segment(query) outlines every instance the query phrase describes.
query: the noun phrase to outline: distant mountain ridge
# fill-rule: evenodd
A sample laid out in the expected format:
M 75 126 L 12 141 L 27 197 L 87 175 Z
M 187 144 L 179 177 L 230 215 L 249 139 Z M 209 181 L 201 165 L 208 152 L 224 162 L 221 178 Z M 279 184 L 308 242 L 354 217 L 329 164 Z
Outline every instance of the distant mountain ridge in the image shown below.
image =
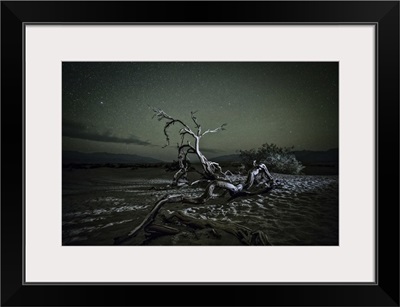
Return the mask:
M 307 150 L 297 151 L 293 151 L 293 153 L 299 161 L 306 164 L 311 163 L 337 163 L 339 159 L 339 152 L 338 147 L 334 149 L 330 149 L 325 151 L 315 151 Z M 226 155 L 210 158 L 210 160 L 218 163 L 223 162 L 240 162 L 240 154 L 232 154 L 230 155 Z
M 230 155 L 225 155 L 212 158 L 210 158 L 211 161 L 219 163 L 222 162 L 238 162 L 240 161 L 240 157 L 239 154 L 232 154 Z
M 65 164 L 77 163 L 88 164 L 121 163 L 131 163 L 135 164 L 144 163 L 155 163 L 166 162 L 161 160 L 149 157 L 141 156 L 133 154 L 117 154 L 104 152 L 86 153 L 75 151 L 62 151 L 62 163 Z M 325 151 L 312 151 L 308 150 L 296 151 L 293 152 L 297 159 L 304 164 L 325 163 L 337 163 L 339 158 L 339 152 L 338 148 Z M 240 154 L 232 154 L 215 157 L 209 160 L 220 163 L 223 162 L 240 162 Z
M 86 153 L 75 151 L 62 151 L 62 163 L 65 164 L 79 163 L 92 164 L 117 163 L 156 163 L 165 162 L 160 160 L 149 157 L 147 157 L 131 154 L 117 154 L 102 152 L 90 153 Z

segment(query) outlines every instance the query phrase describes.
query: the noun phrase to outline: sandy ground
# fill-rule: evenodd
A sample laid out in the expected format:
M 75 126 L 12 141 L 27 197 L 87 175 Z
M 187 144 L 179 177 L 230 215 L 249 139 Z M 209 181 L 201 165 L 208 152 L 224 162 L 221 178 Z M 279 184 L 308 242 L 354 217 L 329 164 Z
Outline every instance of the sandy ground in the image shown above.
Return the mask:
M 272 245 L 338 245 L 338 176 L 286 175 L 272 174 L 284 184 L 267 194 L 235 199 L 228 203 L 228 196 L 212 200 L 203 205 L 167 204 L 160 212 L 158 222 L 162 223 L 162 216 L 176 212 L 180 212 L 197 219 L 210 219 L 214 221 L 226 223 L 238 223 L 254 230 L 264 232 Z M 128 233 L 140 223 L 158 199 L 168 193 L 194 195 L 201 195 L 202 187 L 194 187 L 178 189 L 167 188 L 174 174 L 159 168 L 141 168 L 137 169 L 121 168 L 97 168 L 95 169 L 63 169 L 62 224 L 63 245 L 113 245 L 114 238 Z M 236 238 L 228 234 L 217 237 L 213 236 L 207 229 L 195 230 L 177 224 L 180 234 L 164 236 L 149 240 L 145 240 L 144 234 L 137 237 L 131 244 L 166 245 L 232 245 L 241 244 Z

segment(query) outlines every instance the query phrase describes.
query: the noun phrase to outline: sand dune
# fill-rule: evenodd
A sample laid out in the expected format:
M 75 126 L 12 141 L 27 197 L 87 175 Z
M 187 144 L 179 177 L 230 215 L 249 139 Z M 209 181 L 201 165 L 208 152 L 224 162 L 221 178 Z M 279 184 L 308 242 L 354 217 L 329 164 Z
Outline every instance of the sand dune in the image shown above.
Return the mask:
M 272 190 L 269 194 L 236 199 L 228 203 L 228 197 L 215 199 L 202 205 L 168 204 L 161 210 L 158 222 L 163 223 L 162 217 L 177 211 L 193 218 L 228 223 L 238 223 L 255 231 L 259 230 L 265 233 L 271 245 L 338 245 L 338 176 L 283 175 L 272 174 L 283 183 L 280 188 Z M 203 188 L 195 187 L 176 189 L 167 186 L 171 183 L 172 174 L 162 169 L 121 169 L 100 168 L 87 170 L 81 169 L 63 170 L 63 208 L 63 245 L 113 245 L 113 238 L 127 233 L 138 225 L 158 199 L 168 193 L 184 193 L 192 196 L 201 194 Z M 198 230 L 190 229 L 184 225 L 172 225 L 181 230 L 178 234 L 163 236 L 144 242 L 151 245 L 232 245 L 241 244 L 234 237 L 224 233 L 219 236 L 212 235 L 209 229 Z M 144 237 L 138 237 L 136 243 L 142 245 Z

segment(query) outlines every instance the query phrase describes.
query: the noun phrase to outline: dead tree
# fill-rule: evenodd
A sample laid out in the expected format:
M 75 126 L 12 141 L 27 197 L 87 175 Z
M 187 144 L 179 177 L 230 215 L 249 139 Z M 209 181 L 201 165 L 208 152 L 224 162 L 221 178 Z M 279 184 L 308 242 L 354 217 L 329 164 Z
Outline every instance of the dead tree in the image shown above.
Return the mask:
M 180 185 L 180 180 L 186 178 L 188 170 L 188 154 L 195 154 L 199 160 L 202 166 L 204 178 L 209 180 L 224 179 L 228 179 L 226 173 L 224 173 L 218 163 L 210 161 L 204 156 L 200 149 L 200 141 L 203 136 L 209 133 L 214 133 L 225 129 L 226 123 L 214 129 L 209 129 L 203 132 L 201 126 L 198 122 L 195 116 L 195 112 L 191 112 L 191 118 L 195 126 L 195 130 L 193 130 L 185 123 L 182 120 L 174 118 L 160 109 L 152 107 L 154 113 L 153 118 L 156 117 L 160 121 L 165 121 L 164 132 L 167 143 L 164 147 L 170 145 L 170 138 L 168 133 L 168 129 L 175 124 L 179 124 L 181 127 L 179 134 L 181 138 L 181 142 L 178 145 L 178 160 L 180 169 L 175 174 L 173 178 L 173 185 Z M 194 144 L 192 145 L 190 141 L 184 139 L 188 136 L 194 139 Z
M 144 231 L 155 230 L 151 226 L 160 210 L 166 203 L 204 204 L 209 200 L 223 196 L 224 193 L 219 194 L 213 193 L 217 190 L 227 191 L 230 196 L 229 201 L 238 197 L 267 193 L 277 186 L 277 184 L 272 177 L 267 168 L 264 164 L 254 164 L 253 168 L 249 171 L 245 182 L 236 184 L 220 179 L 214 180 L 209 183 L 202 195 L 195 197 L 189 197 L 183 194 L 167 194 L 158 201 L 142 222 L 126 235 L 121 237 L 115 238 L 115 244 L 123 244 L 144 228 Z M 251 244 L 256 241 L 265 245 L 268 241 L 263 233 L 259 231 L 253 232 L 249 229 L 243 226 L 237 224 L 228 226 L 210 221 L 205 224 L 211 227 L 225 230 L 237 236 L 244 244 Z M 183 218 L 180 214 L 173 215 L 179 218 L 181 222 L 186 222 L 191 224 L 195 223 L 204 226 L 204 222 L 196 221 L 188 217 Z M 176 229 L 169 227 L 161 226 L 157 225 L 158 232 L 164 232 L 168 234 L 177 233 Z M 258 188 L 255 190 L 251 188 L 256 187 Z
M 173 185 L 179 186 L 183 179 L 186 180 L 188 169 L 188 155 L 192 154 L 196 155 L 201 163 L 204 177 L 208 180 L 208 184 L 202 194 L 195 197 L 191 197 L 184 194 L 167 194 L 155 203 L 152 209 L 140 224 L 127 234 L 114 239 L 114 244 L 126 244 L 142 230 L 149 234 L 175 234 L 180 231 L 172 227 L 154 224 L 155 219 L 160 210 L 165 204 L 172 203 L 195 204 L 204 204 L 211 199 L 220 198 L 225 197 L 226 193 L 230 195 L 228 202 L 236 198 L 266 193 L 280 185 L 273 178 L 266 167 L 263 163 L 257 164 L 255 160 L 252 167 L 245 178 L 240 176 L 235 177 L 230 171 L 223 172 L 219 164 L 208 160 L 200 150 L 200 140 L 206 134 L 224 130 L 225 124 L 211 130 L 209 129 L 203 132 L 201 127 L 194 115 L 197 112 L 191 112 L 191 118 L 195 125 L 195 131 L 191 129 L 188 125 L 179 119 L 174 118 L 167 114 L 163 110 L 156 108 L 152 108 L 155 113 L 153 117 L 157 117 L 159 121 L 165 121 L 164 132 L 167 143 L 164 147 L 169 145 L 170 141 L 168 130 L 172 125 L 179 124 L 181 127 L 179 134 L 181 138 L 181 142 L 178 146 L 178 157 L 179 169 L 175 174 L 173 178 Z M 179 213 L 174 213 L 169 219 L 176 218 L 182 223 L 199 228 L 211 228 L 214 232 L 217 229 L 223 230 L 234 235 L 244 244 L 261 244 L 265 245 L 269 244 L 268 240 L 265 234 L 260 231 L 253 231 L 245 226 L 234 223 L 227 224 L 210 220 L 204 221 L 197 220 Z M 193 137 L 194 145 L 188 141 L 184 143 L 187 136 Z

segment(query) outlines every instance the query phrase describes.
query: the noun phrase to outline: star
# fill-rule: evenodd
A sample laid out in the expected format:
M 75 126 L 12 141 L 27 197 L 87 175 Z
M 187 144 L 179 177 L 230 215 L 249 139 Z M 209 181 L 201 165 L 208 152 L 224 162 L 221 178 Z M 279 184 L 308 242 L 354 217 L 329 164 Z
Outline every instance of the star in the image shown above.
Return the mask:
M 188 62 L 63 62 L 63 115 L 64 135 L 63 150 L 121 153 L 121 144 L 130 134 L 134 134 L 139 141 L 150 139 L 149 143 L 164 145 L 163 123 L 157 122 L 147 105 L 159 108 L 190 126 L 194 124 L 190 116 L 190 111 L 199 110 L 197 118 L 203 129 L 212 129 L 225 122 L 229 124 L 227 130 L 205 136 L 202 145 L 220 151 L 208 157 L 233 153 L 237 150 L 247 150 L 260 147 L 265 142 L 275 143 L 279 146 L 303 146 L 307 150 L 338 148 L 338 64 L 333 62 Z M 146 143 L 137 142 L 128 144 L 130 153 L 168 161 L 176 160 L 176 151 L 172 147 L 157 151 Z M 176 137 L 178 124 L 169 128 L 171 138 Z M 113 137 L 108 137 L 105 133 L 108 129 Z M 84 128 L 89 123 L 93 123 L 94 127 Z M 181 141 L 178 134 L 177 141 Z

